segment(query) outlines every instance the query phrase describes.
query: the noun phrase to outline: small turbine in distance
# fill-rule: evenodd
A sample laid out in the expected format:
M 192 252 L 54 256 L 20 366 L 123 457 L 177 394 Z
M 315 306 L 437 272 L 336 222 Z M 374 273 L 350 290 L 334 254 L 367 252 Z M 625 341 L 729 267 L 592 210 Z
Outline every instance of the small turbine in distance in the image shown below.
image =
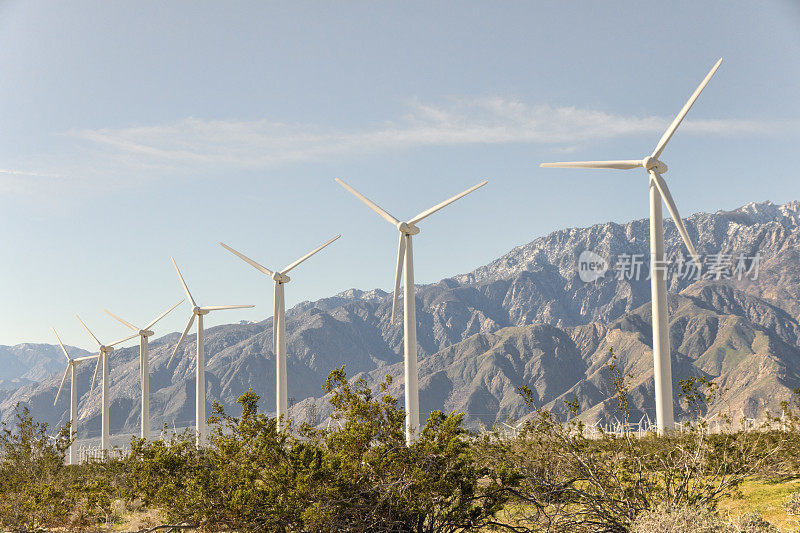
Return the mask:
M 255 305 L 243 305 L 209 306 L 201 307 L 197 305 L 188 288 L 174 259 L 171 258 L 179 279 L 188 299 L 192 306 L 192 314 L 184 331 L 178 341 L 167 364 L 168 367 L 177 353 L 182 343 L 192 326 L 197 319 L 197 354 L 195 374 L 196 380 L 196 444 L 198 448 L 205 445 L 206 437 L 205 392 L 205 362 L 203 316 L 208 314 L 212 311 L 221 310 L 247 308 L 251 308 Z
M 285 317 L 284 285 L 291 280 L 286 274 L 291 270 L 342 236 L 337 235 L 286 267 L 281 271 L 272 271 L 263 266 L 223 243 L 218 243 L 223 247 L 261 272 L 271 277 L 274 281 L 274 301 L 273 338 L 274 352 L 276 356 L 276 415 L 279 431 L 284 428 L 288 417 L 287 366 L 286 358 Z
M 77 314 L 76 317 L 84 328 L 95 342 L 97 343 L 99 350 L 97 362 L 93 376 L 90 392 L 94 390 L 94 386 L 99 368 L 102 362 L 103 376 L 102 374 L 101 419 L 101 450 L 107 452 L 109 448 L 110 430 L 109 407 L 110 402 L 109 389 L 110 384 L 109 373 L 109 365 L 108 356 L 114 349 L 113 347 L 135 337 L 135 334 L 104 346 Z
M 140 338 L 140 378 L 141 400 L 141 416 L 140 437 L 144 439 L 149 438 L 150 432 L 149 386 L 149 379 L 148 338 L 155 333 L 149 329 L 184 301 L 184 299 L 182 299 L 143 328 L 140 329 L 116 315 L 105 309 L 103 310 L 113 318 L 135 332 Z
M 77 365 L 84 361 L 93 359 L 98 357 L 98 355 L 86 356 L 73 359 L 68 355 L 67 351 L 55 329 L 51 328 L 57 339 L 62 351 L 67 359 L 67 366 L 54 400 L 54 406 L 55 406 L 68 375 L 69 375 L 71 380 L 70 403 L 70 435 L 72 442 L 68 450 L 68 464 L 72 465 L 76 464 L 75 455 L 74 442 L 77 437 L 78 399 L 77 393 L 76 370 Z

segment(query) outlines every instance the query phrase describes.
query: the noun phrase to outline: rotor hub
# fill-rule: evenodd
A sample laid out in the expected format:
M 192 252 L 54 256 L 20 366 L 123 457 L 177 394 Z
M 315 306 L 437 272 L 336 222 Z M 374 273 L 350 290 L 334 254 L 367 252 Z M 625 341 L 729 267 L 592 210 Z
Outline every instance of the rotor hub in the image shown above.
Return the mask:
M 272 279 L 278 283 L 284 284 L 289 282 L 291 279 L 290 277 L 286 275 L 279 272 L 274 272 L 272 278 Z
M 418 227 L 409 224 L 405 222 L 401 222 L 397 225 L 397 229 L 402 233 L 406 235 L 416 235 L 420 233 L 420 229 Z
M 645 169 L 649 171 L 653 170 L 661 174 L 666 173 L 668 169 L 667 165 L 661 161 L 651 156 L 648 156 L 642 160 L 642 164 Z

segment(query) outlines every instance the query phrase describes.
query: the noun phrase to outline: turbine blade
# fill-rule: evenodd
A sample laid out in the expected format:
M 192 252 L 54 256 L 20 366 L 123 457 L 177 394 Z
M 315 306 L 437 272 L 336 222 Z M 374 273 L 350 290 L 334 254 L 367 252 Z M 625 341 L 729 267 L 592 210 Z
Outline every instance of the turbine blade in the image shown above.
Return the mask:
M 652 157 L 658 159 L 676 130 L 699 96 L 711 79 L 721 64 L 723 59 L 721 57 L 711 69 L 707 75 L 694 92 L 665 132 L 653 152 Z
M 143 329 L 148 330 L 173 310 L 179 305 L 185 301 L 185 299 L 183 299 L 171 307 L 147 325 L 147 326 Z
M 84 328 L 94 340 L 97 344 L 99 348 L 100 347 L 103 346 L 97 338 L 80 318 L 76 313 L 76 318 L 77 318 Z
M 400 233 L 400 239 L 398 247 L 398 255 L 395 280 L 393 298 L 392 306 L 391 323 L 395 322 L 400 286 L 400 282 L 403 272 L 406 248 L 405 237 L 404 233 Z
M 610 161 L 590 161 L 542 163 L 539 167 L 550 168 L 583 168 L 606 169 L 620 169 L 624 170 L 631 169 L 643 166 L 641 160 L 614 160 Z
M 128 322 L 116 315 L 112 313 L 106 309 L 103 309 L 104 312 L 130 329 L 134 331 L 139 331 L 139 328 L 137 328 Z
M 116 341 L 112 343 L 107 345 L 107 346 L 112 347 L 127 341 L 133 338 L 138 336 L 138 330 L 137 333 Z
M 420 213 L 410 220 L 408 222 L 409 225 L 413 225 L 441 209 L 481 187 L 488 183 L 488 180 L 485 180 L 480 183 L 442 202 L 431 208 Z
M 345 188 L 388 222 L 396 226 L 401 222 L 379 206 L 360 193 L 343 181 L 335 177 L 335 181 Z
M 341 234 L 339 234 L 324 243 L 291 264 L 283 269 L 281 273 L 285 274 L 330 244 L 341 237 Z
M 221 306 L 207 306 L 199 308 L 204 311 L 228 310 L 229 309 L 251 308 L 256 307 L 253 305 L 225 305 Z
M 101 354 L 98 354 L 96 366 L 93 375 L 92 382 L 90 390 L 90 394 L 94 389 L 96 379 L 99 369 L 101 358 Z
M 274 272 L 249 258 L 232 248 L 221 242 L 219 242 L 220 245 L 235 255 L 255 268 L 265 274 L 269 276 L 273 276 Z
M 94 354 L 96 355 L 87 356 L 76 358 L 72 360 L 72 363 L 75 364 L 98 357 L 98 354 Z
M 681 218 L 675 203 L 668 188 L 666 183 L 658 172 L 650 169 L 650 174 L 660 193 L 687 248 L 691 255 L 693 260 L 700 266 L 699 261 L 699 257 Z
M 179 277 L 181 283 L 184 289 L 187 296 L 193 307 L 198 307 L 190 292 L 187 285 L 184 280 L 178 267 L 173 257 L 171 257 L 172 262 Z
M 186 327 L 174 349 L 168 362 L 166 367 L 170 366 L 173 359 L 181 345 L 184 339 L 193 325 L 196 314 L 192 313 L 191 317 Z
M 67 378 L 69 373 L 70 368 L 70 364 L 68 363 L 64 374 L 62 379 L 54 401 L 54 406 L 55 406 L 60 395 L 60 393 Z
M 59 346 L 60 346 L 62 351 L 69 362 L 71 360 L 68 354 L 66 349 L 56 331 L 54 328 L 51 328 L 56 337 L 58 341 Z

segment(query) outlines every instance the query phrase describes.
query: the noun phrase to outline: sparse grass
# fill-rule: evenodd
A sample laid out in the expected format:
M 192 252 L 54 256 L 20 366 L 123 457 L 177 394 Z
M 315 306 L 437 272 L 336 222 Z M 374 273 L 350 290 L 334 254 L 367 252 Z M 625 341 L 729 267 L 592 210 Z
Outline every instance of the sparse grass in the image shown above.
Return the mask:
M 749 512 L 754 512 L 760 515 L 766 520 L 779 527 L 781 531 L 797 531 L 797 528 L 788 516 L 782 506 L 791 493 L 800 491 L 800 479 L 794 479 L 787 481 L 775 482 L 750 478 L 743 482 L 737 495 L 723 497 L 719 502 L 719 511 L 730 516 L 737 516 Z
M 129 511 L 122 514 L 110 529 L 111 531 L 122 532 L 138 531 L 166 523 L 160 512 L 155 509 L 141 509 L 133 511 Z

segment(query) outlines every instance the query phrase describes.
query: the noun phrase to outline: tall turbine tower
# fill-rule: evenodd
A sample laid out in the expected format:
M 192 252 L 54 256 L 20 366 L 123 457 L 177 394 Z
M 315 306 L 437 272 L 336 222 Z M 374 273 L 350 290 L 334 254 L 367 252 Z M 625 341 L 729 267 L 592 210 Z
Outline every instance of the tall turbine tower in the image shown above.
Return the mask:
M 274 281 L 274 301 L 273 338 L 274 352 L 276 356 L 276 415 L 279 431 L 285 427 L 288 417 L 287 408 L 288 404 L 287 381 L 287 362 L 285 330 L 285 310 L 284 287 L 291 279 L 286 274 L 291 270 L 342 236 L 337 235 L 289 265 L 281 271 L 272 271 L 245 256 L 232 248 L 221 242 L 219 244 L 261 272 L 271 277 Z
M 149 438 L 150 432 L 149 388 L 149 369 L 148 346 L 148 338 L 155 333 L 149 329 L 152 327 L 165 316 L 185 300 L 182 299 L 143 328 L 140 329 L 109 311 L 104 309 L 107 314 L 135 332 L 140 336 L 140 378 L 141 400 L 141 419 L 140 436 L 142 439 Z
M 55 406 L 68 375 L 70 375 L 71 382 L 70 403 L 70 435 L 72 442 L 68 450 L 68 464 L 72 465 L 77 463 L 75 456 L 74 441 L 77 437 L 78 397 L 77 395 L 76 368 L 81 362 L 99 357 L 96 355 L 88 356 L 71 359 L 68 354 L 66 349 L 54 328 L 52 329 L 64 354 L 67 359 L 67 366 L 54 401 Z
M 281 271 L 272 271 L 245 256 L 239 252 L 221 242 L 219 244 L 255 268 L 273 279 L 275 291 L 274 296 L 273 341 L 276 358 L 276 417 L 279 421 L 279 429 L 285 427 L 287 416 L 288 397 L 287 388 L 285 321 L 285 310 L 284 287 L 291 279 L 286 274 L 291 270 L 342 236 L 337 235 L 286 267 Z
M 721 64 L 721 57 L 694 92 L 658 142 L 653 153 L 640 160 L 595 161 L 544 163 L 543 167 L 619 169 L 624 170 L 643 167 L 649 175 L 650 209 L 651 285 L 655 395 L 657 420 L 658 432 L 674 428 L 673 395 L 671 369 L 666 282 L 666 266 L 664 260 L 664 235 L 662 213 L 662 201 L 665 203 L 682 238 L 694 261 L 700 264 L 696 250 L 688 234 L 666 183 L 662 176 L 667 170 L 667 166 L 659 159 L 667 144 L 692 106 Z
M 392 322 L 394 322 L 401 277 L 405 267 L 404 288 L 404 365 L 406 428 L 406 441 L 408 445 L 412 444 L 420 430 L 419 419 L 417 348 L 414 277 L 412 245 L 412 236 L 420 232 L 416 224 L 432 214 L 484 185 L 489 181 L 484 181 L 449 199 L 417 215 L 406 222 L 401 222 L 370 200 L 341 180 L 336 181 L 388 222 L 399 230 L 399 243 L 392 309 Z
M 90 391 L 94 391 L 94 386 L 98 371 L 102 363 L 102 371 L 101 422 L 101 448 L 104 452 L 109 450 L 110 427 L 109 410 L 110 397 L 109 394 L 109 388 L 110 384 L 108 355 L 113 351 L 115 346 L 133 338 L 135 334 L 107 345 L 103 345 L 80 318 L 77 314 L 76 317 L 87 332 L 97 344 L 99 349 L 98 357 L 92 381 L 92 385 Z
M 230 309 L 251 308 L 255 305 L 243 305 L 209 306 L 201 307 L 197 305 L 188 288 L 174 259 L 171 258 L 179 279 L 188 299 L 192 305 L 192 314 L 184 331 L 178 341 L 167 364 L 169 366 L 196 319 L 197 323 L 197 354 L 195 375 L 196 379 L 196 444 L 198 448 L 204 446 L 206 441 L 205 389 L 205 362 L 203 317 L 212 311 Z

